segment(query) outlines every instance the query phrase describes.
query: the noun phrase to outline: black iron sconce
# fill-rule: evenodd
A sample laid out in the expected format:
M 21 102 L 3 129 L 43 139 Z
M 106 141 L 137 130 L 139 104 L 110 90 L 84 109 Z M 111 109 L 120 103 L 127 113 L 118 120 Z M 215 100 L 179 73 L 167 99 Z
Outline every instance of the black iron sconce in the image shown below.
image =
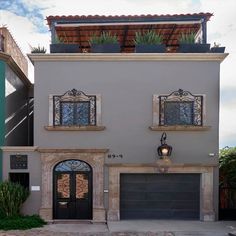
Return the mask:
M 167 136 L 165 132 L 163 132 L 160 140 L 161 144 L 157 149 L 158 155 L 162 158 L 164 158 L 170 156 L 172 152 L 172 146 L 171 146 L 167 144 L 166 143 Z

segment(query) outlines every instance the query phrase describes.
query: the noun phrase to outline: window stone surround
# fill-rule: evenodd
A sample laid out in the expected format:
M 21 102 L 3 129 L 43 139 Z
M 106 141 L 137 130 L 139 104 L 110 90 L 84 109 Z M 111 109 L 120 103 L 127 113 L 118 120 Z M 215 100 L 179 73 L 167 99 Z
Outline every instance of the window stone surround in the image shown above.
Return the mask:
M 106 222 L 104 203 L 104 165 L 105 155 L 108 151 L 108 149 L 52 149 L 46 149 L 38 148 L 38 150 L 41 154 L 42 172 L 42 199 L 40 211 L 40 216 L 46 221 L 53 221 L 53 169 L 55 165 L 62 161 L 72 159 L 84 161 L 88 163 L 92 167 L 93 179 L 93 199 L 92 210 L 93 214 L 92 222 Z
M 102 118 L 101 103 L 101 94 L 96 94 L 93 96 L 96 96 L 96 126 L 88 126 L 90 127 L 105 127 L 103 126 L 102 125 L 102 121 L 101 116 Z M 56 127 L 54 126 L 53 125 L 53 96 L 55 96 L 54 94 L 50 94 L 49 97 L 49 117 L 48 126 L 45 126 L 45 129 L 48 130 L 58 130 L 56 129 L 52 129 L 49 127 Z M 63 127 L 59 130 L 69 130 L 71 129 L 68 129 L 64 126 L 60 126 Z M 100 130 L 102 129 L 98 129 L 94 128 L 94 130 L 92 131 Z M 77 130 L 72 128 L 71 130 L 75 130 Z M 82 126 L 78 126 L 76 127 L 80 127 Z M 65 127 L 65 129 L 62 128 Z M 69 127 L 71 126 L 66 126 Z M 58 127 L 60 127 L 59 125 Z M 83 131 L 83 128 L 82 129 Z
M 160 113 L 160 101 L 159 96 L 166 96 L 166 94 L 153 94 L 152 103 L 152 115 L 153 119 L 152 126 L 149 127 L 150 130 L 155 131 L 205 131 L 210 130 L 211 126 L 207 126 L 206 123 L 206 95 L 204 94 L 198 94 L 195 96 L 202 96 L 203 98 L 202 117 L 202 126 L 188 125 L 160 125 L 159 117 Z
M 108 164 L 109 170 L 109 207 L 107 215 L 107 221 L 120 221 L 120 174 L 127 173 L 183 173 L 196 173 L 200 174 L 200 221 L 216 221 L 216 213 L 214 209 L 213 202 L 213 177 L 214 165 L 190 164 L 168 164 L 170 165 L 160 164 Z

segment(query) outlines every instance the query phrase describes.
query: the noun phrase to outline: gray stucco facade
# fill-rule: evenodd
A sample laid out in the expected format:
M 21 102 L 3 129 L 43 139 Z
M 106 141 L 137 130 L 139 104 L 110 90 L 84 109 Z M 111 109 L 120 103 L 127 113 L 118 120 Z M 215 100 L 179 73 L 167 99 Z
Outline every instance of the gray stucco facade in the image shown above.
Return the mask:
M 120 175 L 129 173 L 176 174 L 196 173 L 200 175 L 200 220 L 217 220 L 218 210 L 218 180 L 219 98 L 220 64 L 227 54 L 167 54 L 125 54 L 103 55 L 87 54 L 29 55 L 35 67 L 34 102 L 34 149 L 30 151 L 21 149 L 20 152 L 28 154 L 30 181 L 31 186 L 40 186 L 40 191 L 33 192 L 24 209 L 26 213 L 30 212 L 39 213 L 47 220 L 53 220 L 54 195 L 53 190 L 53 169 L 60 161 L 74 159 L 87 162 L 93 168 L 93 215 L 91 221 L 120 220 Z M 50 125 L 50 95 L 61 95 L 74 88 L 88 95 L 99 95 L 101 99 L 101 126 L 106 128 L 88 130 L 80 128 L 76 129 L 59 129 Z M 194 95 L 202 95 L 204 99 L 203 117 L 204 123 L 199 129 L 187 126 L 179 127 L 155 127 L 153 119 L 154 108 L 153 95 L 167 95 L 179 89 L 190 92 Z M 168 164 L 158 163 L 157 148 L 160 144 L 160 138 L 164 130 L 168 136 L 167 142 L 174 148 Z M 4 152 L 5 179 L 10 171 L 8 160 L 10 154 L 19 153 L 17 149 L 6 148 Z
M 155 132 L 150 130 L 148 126 L 152 126 L 152 96 L 155 94 L 168 94 L 180 88 L 189 91 L 193 94 L 204 94 L 206 97 L 206 125 L 211 126 L 210 130 L 206 132 L 170 132 L 168 136 L 168 142 L 171 143 L 174 149 L 171 159 L 176 163 L 216 163 L 217 159 L 209 158 L 208 153 L 218 153 L 218 149 L 219 79 L 220 62 L 197 62 L 193 61 L 187 62 L 165 61 L 96 61 L 50 62 L 35 62 L 35 127 L 34 138 L 36 146 L 47 148 L 109 148 L 109 152 L 123 155 L 122 160 L 116 158 L 111 160 L 107 159 L 106 162 L 119 163 L 151 163 L 156 161 L 156 149 L 159 144 L 159 140 L 162 132 Z M 49 123 L 48 118 L 49 94 L 62 94 L 73 88 L 84 91 L 87 94 L 101 94 L 102 100 L 102 124 L 107 128 L 103 131 L 99 132 L 51 132 L 44 129 Z

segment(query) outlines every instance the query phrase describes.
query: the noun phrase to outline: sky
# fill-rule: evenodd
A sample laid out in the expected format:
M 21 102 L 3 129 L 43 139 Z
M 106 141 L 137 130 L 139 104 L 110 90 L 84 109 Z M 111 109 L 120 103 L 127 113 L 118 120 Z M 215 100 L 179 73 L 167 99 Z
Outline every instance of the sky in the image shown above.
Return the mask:
M 208 43 L 213 44 L 215 42 L 226 47 L 226 52 L 230 54 L 221 65 L 220 110 L 220 148 L 227 146 L 236 146 L 236 73 L 234 69 L 236 65 L 236 0 L 85 0 L 0 0 L 0 26 L 7 26 L 17 43 L 20 47 L 24 54 L 30 53 L 30 46 L 42 46 L 46 47 L 49 53 L 50 33 L 45 18 L 50 15 L 118 15 L 157 14 L 183 14 L 190 13 L 209 12 L 214 14 L 208 23 L 207 28 Z M 29 79 L 34 82 L 33 73 L 33 66 L 29 61 Z

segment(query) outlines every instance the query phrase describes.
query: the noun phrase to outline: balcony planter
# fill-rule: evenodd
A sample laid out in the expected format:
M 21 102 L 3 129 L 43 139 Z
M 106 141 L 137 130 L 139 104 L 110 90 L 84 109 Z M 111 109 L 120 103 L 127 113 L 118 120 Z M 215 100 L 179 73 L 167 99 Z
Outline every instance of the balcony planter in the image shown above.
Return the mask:
M 91 52 L 94 53 L 119 53 L 120 51 L 120 47 L 119 43 L 107 43 L 103 44 L 91 44 Z
M 137 32 L 136 31 L 134 40 L 135 48 L 135 52 L 138 53 L 163 53 L 166 51 L 166 47 L 164 43 L 163 45 L 163 39 L 161 35 L 157 34 L 155 30 L 150 30 L 146 32 Z
M 119 53 L 120 51 L 120 47 L 118 39 L 116 35 L 113 35 L 109 32 L 103 32 L 99 35 L 94 35 L 89 39 L 89 43 L 91 46 L 91 52 L 94 53 Z
M 58 43 L 54 44 L 50 44 L 50 53 L 79 53 L 80 51 L 80 49 L 79 44 L 69 44 Z
M 140 45 L 136 45 L 135 48 L 135 52 L 138 53 L 165 53 L 166 51 L 166 46 L 162 44 L 156 45 L 138 44 Z
M 187 43 L 180 43 L 179 46 L 179 50 L 177 50 L 181 53 L 206 53 L 210 51 L 210 44 L 206 44 L 194 43 L 193 44 Z
M 210 51 L 210 52 L 215 53 L 224 53 L 225 51 L 225 47 L 212 47 Z

